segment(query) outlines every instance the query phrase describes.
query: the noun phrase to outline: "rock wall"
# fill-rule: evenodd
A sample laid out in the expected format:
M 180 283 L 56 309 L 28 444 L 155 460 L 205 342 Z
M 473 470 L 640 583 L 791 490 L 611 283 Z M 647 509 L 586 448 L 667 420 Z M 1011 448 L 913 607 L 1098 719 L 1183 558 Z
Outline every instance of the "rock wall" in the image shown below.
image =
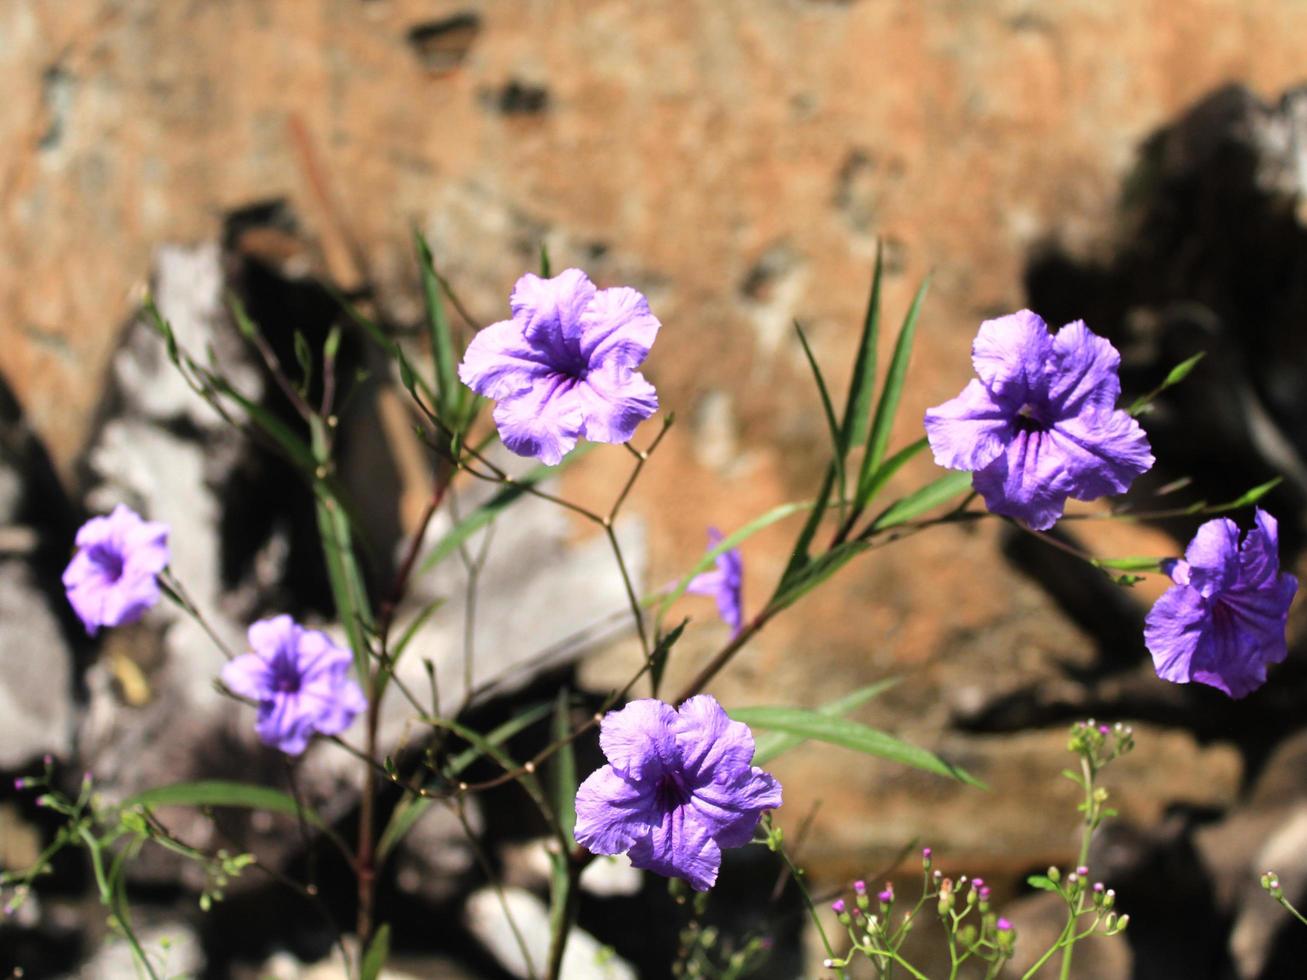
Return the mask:
M 1218 86 L 1237 80 L 1268 100 L 1301 79 L 1307 7 L 1291 2 L 880 3 L 873 0 L 668 0 L 664 3 L 347 0 L 285 2 L 0 4 L 0 142 L 0 370 L 75 503 L 102 481 L 115 362 L 163 245 L 216 249 L 369 293 L 391 322 L 414 325 L 422 315 L 409 227 L 427 232 L 440 265 L 480 324 L 503 317 L 510 285 L 547 243 L 556 267 L 583 265 L 597 280 L 642 288 L 665 326 L 646 369 L 679 420 L 628 505 L 644 533 L 649 583 L 676 576 L 703 550 L 705 524 L 733 527 L 774 504 L 812 493 L 826 432 L 790 322 L 800 318 L 830 376 L 842 378 L 856 338 L 877 237 L 887 253 L 886 312 L 897 319 L 923 275 L 934 274 L 896 442 L 916 438 L 921 410 L 957 392 L 971 372 L 966 351 L 979 319 L 1035 302 L 1069 319 L 1072 295 L 1123 345 L 1141 329 L 1129 313 L 1156 298 L 1130 289 L 1154 267 L 1117 247 L 1149 223 L 1131 221 L 1129 175 L 1168 174 L 1203 156 L 1177 136 L 1139 159 L 1145 139 Z M 804 858 L 830 882 L 879 865 L 916 833 L 975 870 L 1010 874 L 1068 856 L 1073 788 L 1056 786 L 1065 718 L 1081 710 L 1145 716 L 1132 769 L 1120 773 L 1122 810 L 1145 829 L 1177 805 L 1220 810 L 1238 800 L 1290 724 L 1286 700 L 1271 737 L 1251 738 L 1257 709 L 1229 715 L 1217 702 L 1157 690 L 1133 625 L 1155 593 L 1117 594 L 988 528 L 941 531 L 867 558 L 773 625 L 714 688 L 727 703 L 820 702 L 893 673 L 905 681 L 859 716 L 951 754 L 994 786 L 984 797 L 837 753 L 806 750 L 777 766 L 791 800 L 822 800 Z M 746 546 L 746 601 L 758 602 L 783 567 L 793 527 L 765 531 Z M 1185 527 L 1076 529 L 1091 545 L 1120 553 L 1170 553 Z M 626 456 L 599 451 L 566 473 L 563 489 L 580 498 L 607 500 L 624 477 Z M 670 666 L 672 686 L 725 638 L 706 604 L 685 604 L 697 621 Z M 401 425 L 385 427 L 379 451 L 403 501 L 422 472 Z M 585 666 L 582 680 L 597 689 L 629 676 L 635 652 L 620 644 Z M 1126 356 L 1140 386 L 1175 347 L 1145 344 Z M 404 504 L 376 520 L 383 540 L 413 518 Z M 1256 451 L 1260 464 L 1293 470 L 1295 448 Z M 244 217 L 270 210 L 296 216 L 291 233 Z M 1182 263 L 1171 270 L 1181 299 L 1196 273 Z M 1170 241 L 1178 255 L 1192 237 L 1220 233 L 1194 226 Z M 894 484 L 902 490 L 930 476 L 924 461 Z M 1114 283 L 1116 302 L 1070 283 Z M 1272 397 L 1266 417 L 1288 424 L 1294 412 Z M 19 641 L 0 630 L 0 657 L 16 658 Z M 1028 819 L 1032 801 L 1066 821 Z M 1254 393 L 1277 383 L 1253 372 Z

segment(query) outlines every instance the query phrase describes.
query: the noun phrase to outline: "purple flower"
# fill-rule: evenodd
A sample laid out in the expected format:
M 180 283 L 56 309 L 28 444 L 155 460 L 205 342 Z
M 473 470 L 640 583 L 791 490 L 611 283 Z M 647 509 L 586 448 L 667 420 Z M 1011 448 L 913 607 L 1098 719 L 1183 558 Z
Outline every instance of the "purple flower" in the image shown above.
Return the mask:
M 1044 321 L 1031 311 L 1026 311 L 983 322 L 971 349 L 978 380 L 972 380 L 956 398 L 927 411 L 924 423 L 936 463 L 947 468 L 974 471 L 973 484 L 991 512 L 1018 518 L 1034 529 L 1049 529 L 1061 515 L 1068 496 L 1085 501 L 1123 491 L 1155 462 L 1144 431 L 1127 412 L 1114 408 L 1120 393 L 1118 351 L 1078 320 L 1050 335 Z
M 716 882 L 722 849 L 747 845 L 764 811 L 782 805 L 781 787 L 771 775 L 751 765 L 755 743 L 747 725 L 730 720 L 715 698 L 700 694 L 685 701 L 678 710 L 656 699 L 637 700 L 604 716 L 599 742 L 609 764 L 591 774 L 579 787 L 576 799 L 576 840 L 595 854 L 627 853 L 633 866 L 666 876 L 684 878 L 695 890 L 705 891 Z
M 109 515 L 90 518 L 76 534 L 77 551 L 62 576 L 68 600 L 90 635 L 95 635 L 101 626 L 113 627 L 138 621 L 146 610 L 156 604 L 160 593 L 156 577 L 169 563 L 168 528 L 163 523 L 147 522 L 125 505 L 119 504 Z
M 743 569 L 741 556 L 738 549 L 729 549 L 716 556 L 714 569 L 695 576 L 685 590 L 692 594 L 711 597 L 716 600 L 720 617 L 732 628 L 733 633 L 739 633 L 743 621 L 742 598 L 742 587 Z M 708 534 L 710 551 L 721 543 L 723 536 L 717 528 L 709 528 Z
M 1221 517 L 1202 524 L 1186 550 L 1185 559 L 1172 562 L 1167 570 L 1175 584 L 1154 605 L 1145 622 L 1145 640 L 1160 678 L 1179 683 L 1196 682 L 1213 686 L 1235 698 L 1243 697 L 1265 682 L 1267 665 L 1283 661 L 1287 655 L 1285 629 L 1289 607 L 1298 587 L 1296 576 L 1279 570 L 1277 521 L 1259 507 L 1255 512 L 1255 525 L 1239 543 L 1239 529 L 1233 521 Z
M 517 281 L 510 302 L 513 318 L 487 326 L 474 337 L 459 368 L 460 379 L 479 394 L 498 401 L 493 414 L 503 443 L 514 452 L 554 466 L 583 438 L 596 442 L 621 443 L 630 439 L 639 423 L 651 416 L 659 406 L 655 390 L 636 369 L 647 355 L 660 327 L 643 294 L 627 286 L 598 290 L 581 270 L 569 269 L 548 280 L 528 273 Z
M 349 674 L 352 664 L 352 654 L 336 646 L 327 634 L 298 626 L 288 614 L 252 623 L 247 634 L 253 651 L 232 659 L 221 671 L 222 683 L 234 693 L 258 703 L 256 727 L 260 740 L 292 756 L 303 753 L 313 733 L 332 735 L 345 731 L 368 704 L 361 690 Z

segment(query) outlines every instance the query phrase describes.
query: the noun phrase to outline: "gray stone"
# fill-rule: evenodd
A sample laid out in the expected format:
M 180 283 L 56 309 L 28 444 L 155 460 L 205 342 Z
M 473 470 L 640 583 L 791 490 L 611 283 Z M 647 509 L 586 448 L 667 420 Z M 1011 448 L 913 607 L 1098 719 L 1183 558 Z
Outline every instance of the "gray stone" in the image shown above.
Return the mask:
M 72 665 L 72 653 L 43 592 L 38 588 L 29 565 L 21 560 L 0 560 L 0 769 L 15 770 L 48 753 L 65 758 L 71 749 L 74 717 Z
M 549 946 L 549 909 L 543 901 L 525 889 L 509 887 L 502 889 L 502 897 L 492 888 L 484 888 L 470 895 L 465 910 L 465 921 L 469 929 L 507 972 L 519 977 L 540 976 L 547 959 Z M 573 929 L 563 956 L 561 975 L 572 980 L 634 980 L 636 974 L 631 966 L 603 947 L 592 936 L 580 929 Z M 516 940 L 513 925 L 522 940 L 521 946 Z

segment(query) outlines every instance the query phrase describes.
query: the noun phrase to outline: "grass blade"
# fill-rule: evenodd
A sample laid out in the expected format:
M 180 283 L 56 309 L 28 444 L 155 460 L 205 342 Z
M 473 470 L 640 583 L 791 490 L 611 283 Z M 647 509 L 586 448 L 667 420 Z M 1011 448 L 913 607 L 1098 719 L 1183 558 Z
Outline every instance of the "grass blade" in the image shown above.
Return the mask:
M 972 489 L 972 473 L 968 471 L 950 472 L 894 503 L 875 519 L 869 527 L 873 530 L 883 530 L 906 522 Z
M 930 281 L 928 276 L 919 287 L 901 327 L 889 367 L 885 379 L 867 443 L 867 448 L 862 465 L 863 474 L 869 474 L 879 467 L 887 448 L 904 385 L 920 312 Z
M 855 357 L 839 442 L 841 454 L 846 457 L 853 445 L 860 443 L 866 438 L 875 386 L 883 265 L 882 244 L 878 239 L 870 294 L 857 353 Z
M 807 709 L 784 707 L 756 707 L 731 710 L 731 717 L 750 726 L 797 736 L 804 739 L 820 741 L 916 768 L 981 788 L 987 788 L 984 783 L 932 752 L 910 744 L 881 731 L 843 718 L 833 717 Z
M 899 678 L 890 678 L 856 690 L 816 709 L 819 714 L 829 717 L 841 717 L 899 683 Z M 762 767 L 782 754 L 804 743 L 805 739 L 801 736 L 782 732 L 770 731 L 756 739 L 755 752 L 752 764 Z
M 832 443 L 832 464 L 835 469 L 836 479 L 839 493 L 837 499 L 842 509 L 846 499 L 846 484 L 844 466 L 845 451 L 842 445 L 843 439 L 841 429 L 835 417 L 832 404 L 826 384 L 800 324 L 796 320 L 794 325 L 800 342 L 816 383 Z
M 435 373 L 437 399 L 441 416 L 451 426 L 456 425 L 461 399 L 461 384 L 457 375 L 457 363 L 451 330 L 441 293 L 441 284 L 435 269 L 433 253 L 421 232 L 414 228 L 414 238 L 419 260 Z

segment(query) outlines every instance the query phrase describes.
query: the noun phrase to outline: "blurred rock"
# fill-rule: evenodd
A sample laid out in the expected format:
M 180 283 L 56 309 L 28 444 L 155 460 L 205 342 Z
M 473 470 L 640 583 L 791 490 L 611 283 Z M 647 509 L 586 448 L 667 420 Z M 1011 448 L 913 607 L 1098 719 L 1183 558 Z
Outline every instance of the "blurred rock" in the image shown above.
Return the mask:
M 135 934 L 142 949 L 159 975 L 165 977 L 183 977 L 200 975 L 204 968 L 204 958 L 200 941 L 189 925 L 179 920 L 161 921 L 147 925 L 136 924 Z M 140 975 L 127 939 L 114 937 L 106 940 L 70 980 L 122 980 Z
M 467 927 L 508 972 L 520 978 L 540 974 L 547 960 L 549 945 L 549 911 L 546 904 L 529 891 L 514 886 L 502 889 L 503 902 L 494 888 L 484 888 L 470 895 L 464 911 Z M 584 931 L 575 928 L 571 935 L 563 956 L 561 976 L 574 980 L 633 980 L 636 974 L 630 966 Z M 511 921 L 521 936 L 522 947 L 518 944 Z M 529 967 L 522 946 L 529 959 Z
M 479 835 L 485 830 L 477 798 L 469 797 L 463 803 L 467 830 L 452 809 L 439 803 L 432 805 L 397 846 L 391 861 L 397 888 L 405 894 L 432 905 L 441 905 L 452 900 L 462 889 L 461 878 L 476 865 L 474 843 L 468 840 L 468 834 Z

